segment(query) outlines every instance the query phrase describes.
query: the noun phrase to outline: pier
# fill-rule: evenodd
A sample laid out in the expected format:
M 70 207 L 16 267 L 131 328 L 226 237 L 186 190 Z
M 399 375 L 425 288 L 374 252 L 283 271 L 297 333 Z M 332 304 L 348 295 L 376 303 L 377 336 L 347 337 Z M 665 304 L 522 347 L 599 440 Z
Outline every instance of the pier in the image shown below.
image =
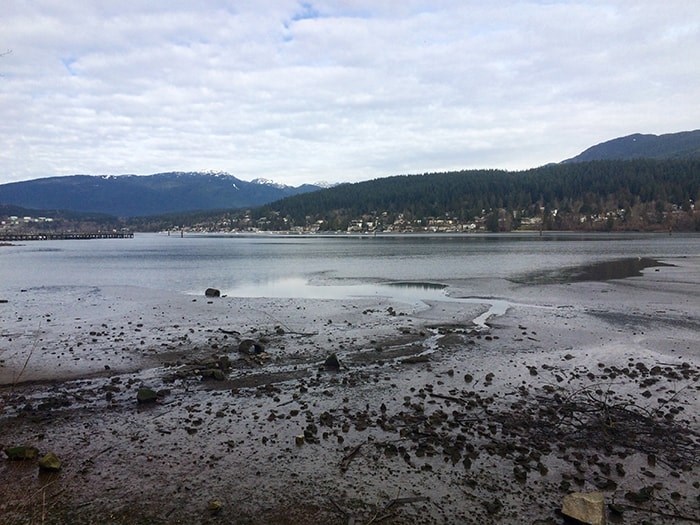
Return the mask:
M 97 232 L 87 233 L 57 232 L 55 233 L 0 233 L 0 242 L 19 241 L 63 240 L 108 239 L 115 239 L 134 238 L 133 232 Z

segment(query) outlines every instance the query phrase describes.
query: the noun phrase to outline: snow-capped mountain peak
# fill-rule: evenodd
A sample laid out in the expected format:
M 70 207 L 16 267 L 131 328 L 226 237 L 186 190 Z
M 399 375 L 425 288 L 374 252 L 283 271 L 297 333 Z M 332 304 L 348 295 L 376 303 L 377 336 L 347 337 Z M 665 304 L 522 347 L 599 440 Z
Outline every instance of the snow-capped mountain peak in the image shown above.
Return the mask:
M 251 183 L 269 186 L 280 189 L 284 189 L 289 187 L 289 186 L 282 184 L 276 183 L 273 181 L 268 179 L 262 178 L 257 178 L 253 180 L 252 179 Z

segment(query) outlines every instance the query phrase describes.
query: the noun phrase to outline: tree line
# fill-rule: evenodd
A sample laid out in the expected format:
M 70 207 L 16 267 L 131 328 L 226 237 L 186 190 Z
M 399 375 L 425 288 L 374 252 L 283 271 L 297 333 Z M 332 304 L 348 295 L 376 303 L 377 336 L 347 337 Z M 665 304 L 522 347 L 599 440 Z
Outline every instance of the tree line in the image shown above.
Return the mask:
M 523 171 L 475 170 L 396 176 L 353 184 L 346 184 L 323 191 L 287 198 L 252 211 L 253 218 L 259 220 L 265 218 L 270 229 L 322 221 L 325 230 L 344 230 L 353 219 L 372 214 L 383 214 L 386 221 L 396 220 L 399 215 L 408 220 L 447 216 L 457 221 L 471 221 L 491 217 L 491 229 L 517 229 L 524 218 L 542 217 L 544 229 L 579 229 L 594 220 L 605 218 L 606 226 L 610 228 L 609 213 L 619 214 L 613 222 L 619 222 L 618 228 L 641 229 L 654 224 L 662 225 L 672 212 L 685 212 L 691 224 L 683 224 L 681 229 L 694 229 L 700 226 L 695 220 L 694 205 L 700 198 L 700 160 L 656 160 L 640 159 L 623 161 L 611 160 L 549 165 Z M 501 219 L 496 227 L 493 217 Z

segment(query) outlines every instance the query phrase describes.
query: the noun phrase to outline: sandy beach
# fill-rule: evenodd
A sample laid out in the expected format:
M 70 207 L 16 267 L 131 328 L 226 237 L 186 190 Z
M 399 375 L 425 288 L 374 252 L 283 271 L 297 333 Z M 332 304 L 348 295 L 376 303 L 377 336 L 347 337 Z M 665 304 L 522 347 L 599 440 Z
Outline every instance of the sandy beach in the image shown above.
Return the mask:
M 449 282 L 449 299 L 418 305 L 376 297 L 337 300 L 221 297 L 169 293 L 134 287 L 28 289 L 3 297 L 0 352 L 0 447 L 36 447 L 39 456 L 54 452 L 63 464 L 57 472 L 40 471 L 36 459 L 0 461 L 0 522 L 4 524 L 84 523 L 397 524 L 480 523 L 559 524 L 562 498 L 572 492 L 603 492 L 609 521 L 621 523 L 697 523 L 700 512 L 700 259 L 692 257 L 661 260 L 670 266 L 648 267 L 641 275 L 622 279 L 537 283 Z M 474 322 L 496 305 L 495 314 Z

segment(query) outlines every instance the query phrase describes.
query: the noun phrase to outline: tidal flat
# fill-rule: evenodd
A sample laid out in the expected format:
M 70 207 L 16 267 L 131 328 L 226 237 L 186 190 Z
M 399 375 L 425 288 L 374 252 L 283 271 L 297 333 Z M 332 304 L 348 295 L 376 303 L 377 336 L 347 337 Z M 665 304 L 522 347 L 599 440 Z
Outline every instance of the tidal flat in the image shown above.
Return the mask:
M 243 524 L 452 523 L 560 524 L 562 498 L 572 492 L 603 492 L 609 522 L 694 523 L 700 513 L 700 300 L 700 257 L 694 253 L 645 260 L 643 267 L 614 258 L 614 271 L 597 261 L 554 271 L 519 272 L 517 278 L 366 279 L 317 279 L 324 294 L 283 292 L 278 280 L 245 294 L 242 287 L 222 288 L 223 297 L 205 297 L 203 288 L 186 293 L 142 286 L 66 284 L 16 286 L 2 291 L 0 343 L 0 445 L 3 450 L 21 446 L 38 451 L 36 459 L 0 460 L 0 522 L 9 524 L 52 523 L 239 523 Z M 39 469 L 38 459 L 51 451 L 61 461 L 60 471 Z

